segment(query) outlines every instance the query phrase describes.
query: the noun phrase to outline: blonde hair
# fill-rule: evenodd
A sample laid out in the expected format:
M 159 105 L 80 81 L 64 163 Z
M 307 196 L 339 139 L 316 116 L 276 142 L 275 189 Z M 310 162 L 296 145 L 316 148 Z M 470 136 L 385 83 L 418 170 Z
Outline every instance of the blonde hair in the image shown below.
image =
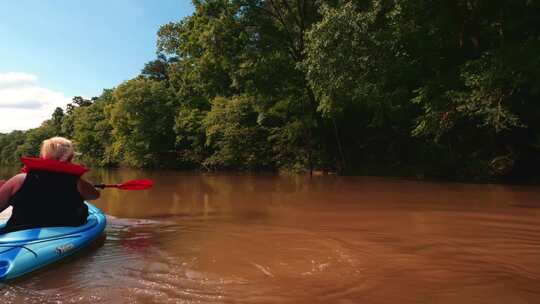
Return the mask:
M 74 149 L 71 141 L 65 138 L 61 137 L 53 137 L 42 142 L 40 154 L 41 158 L 48 159 L 53 159 L 65 162 L 70 162 L 74 155 Z

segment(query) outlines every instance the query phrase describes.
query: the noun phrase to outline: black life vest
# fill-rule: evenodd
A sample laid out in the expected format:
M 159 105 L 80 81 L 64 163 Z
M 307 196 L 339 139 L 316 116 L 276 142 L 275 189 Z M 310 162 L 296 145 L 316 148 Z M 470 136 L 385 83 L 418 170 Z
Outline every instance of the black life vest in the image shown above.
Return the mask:
M 12 214 L 4 229 L 10 231 L 39 227 L 64 226 L 78 226 L 87 222 L 88 209 L 77 188 L 77 184 L 81 175 L 88 170 L 84 167 L 73 164 L 68 164 L 50 160 L 44 160 L 28 158 L 22 158 L 21 161 L 27 166 L 22 170 L 26 173 L 26 177 L 21 187 L 11 199 L 10 203 L 13 207 Z M 60 163 L 58 167 L 55 162 Z

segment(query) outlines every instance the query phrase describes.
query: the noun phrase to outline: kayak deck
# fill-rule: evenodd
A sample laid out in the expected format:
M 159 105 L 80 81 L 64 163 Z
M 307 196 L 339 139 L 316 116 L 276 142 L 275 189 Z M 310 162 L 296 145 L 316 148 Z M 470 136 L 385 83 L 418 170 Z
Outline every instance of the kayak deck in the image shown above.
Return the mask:
M 36 228 L 10 232 L 0 235 L 0 281 L 10 280 L 39 269 L 73 254 L 80 251 L 95 240 L 102 234 L 106 224 L 105 215 L 96 207 L 87 203 L 89 211 L 87 223 L 81 226 L 75 227 L 50 227 Z M 1 223 L 0 227 L 4 227 L 5 223 Z

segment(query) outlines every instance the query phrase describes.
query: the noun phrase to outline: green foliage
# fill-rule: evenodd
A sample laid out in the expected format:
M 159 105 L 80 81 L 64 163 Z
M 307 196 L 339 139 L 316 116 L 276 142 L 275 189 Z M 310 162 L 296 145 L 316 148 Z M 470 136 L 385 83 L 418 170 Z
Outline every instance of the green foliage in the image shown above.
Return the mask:
M 0 134 L 0 165 L 8 166 L 17 165 L 19 164 L 19 159 L 20 155 L 18 153 L 18 147 L 24 143 L 25 139 L 25 133 L 21 131 L 14 131 L 8 134 Z
M 528 3 L 517 4 L 510 1 L 485 1 L 437 3 L 430 1 L 372 1 L 367 5 L 360 6 L 351 1 L 334 7 L 326 6 L 321 10 L 323 18 L 308 34 L 307 58 L 304 62 L 310 82 L 319 101 L 319 110 L 326 117 L 333 117 L 346 124 L 345 112 L 361 110 L 369 121 L 366 139 L 359 147 L 374 147 L 370 140 L 390 135 L 394 141 L 405 143 L 393 158 L 400 167 L 406 162 L 427 164 L 432 172 L 442 170 L 442 175 L 478 176 L 488 174 L 490 160 L 501 154 L 517 157 L 516 139 L 523 141 L 528 126 L 521 120 L 532 113 L 535 118 L 539 110 L 532 102 L 531 87 L 535 86 L 533 67 L 538 61 L 538 30 L 529 28 L 533 19 L 539 16 L 538 6 Z M 410 149 L 418 151 L 438 151 L 440 158 L 432 162 L 424 153 L 410 155 Z M 421 137 L 427 141 L 419 141 L 409 136 Z M 349 151 L 354 151 L 356 147 L 345 147 Z
M 169 81 L 169 67 L 170 63 L 175 61 L 175 58 L 170 59 L 166 58 L 163 54 L 160 54 L 157 59 L 152 61 L 145 64 L 145 66 L 141 72 L 141 76 L 154 80 L 161 81 Z
M 107 109 L 112 128 L 113 142 L 110 150 L 112 159 L 118 159 L 122 163 L 130 166 L 141 167 L 155 166 L 160 164 L 160 159 L 174 148 L 174 136 L 173 132 L 175 103 L 172 93 L 163 82 L 141 78 L 137 78 L 124 83 L 114 90 L 113 95 L 114 103 Z
M 52 118 L 50 122 L 55 131 L 55 133 L 60 134 L 61 134 L 62 130 L 62 123 L 65 117 L 64 112 L 62 108 L 57 107 L 52 115 Z
M 229 95 L 233 92 L 231 86 L 232 80 L 230 75 L 235 66 L 234 57 L 240 52 L 243 36 L 241 27 L 236 18 L 239 6 L 232 1 L 220 0 L 216 1 L 206 1 L 202 3 L 195 3 L 197 12 L 178 23 L 170 23 L 162 26 L 158 33 L 158 52 L 174 57 L 174 61 L 169 68 L 170 82 L 176 90 L 179 98 L 187 102 L 191 101 L 196 102 L 201 99 L 205 99 L 207 106 L 212 98 L 218 95 Z
M 207 112 L 196 108 L 192 108 L 186 105 L 182 105 L 179 110 L 175 120 L 174 130 L 176 135 L 176 150 L 178 155 L 179 166 L 186 168 L 196 168 L 204 162 L 209 153 L 208 149 L 206 146 L 206 131 L 203 122 Z
M 76 144 L 77 151 L 82 154 L 77 158 L 85 163 L 103 166 L 108 166 L 116 164 L 114 158 L 110 157 L 111 153 L 112 139 L 112 127 L 106 112 L 107 107 L 111 107 L 113 103 L 112 90 L 105 90 L 99 98 L 96 98 L 92 104 L 86 107 L 80 107 L 75 109 L 71 116 L 73 128 L 72 137 Z
M 50 120 L 46 120 L 39 128 L 32 129 L 25 132 L 25 138 L 23 143 L 18 146 L 16 151 L 17 155 L 22 156 L 28 156 L 39 157 L 40 153 L 40 146 L 43 140 L 44 140 L 57 135 L 54 123 Z
M 268 131 L 258 123 L 258 115 L 252 98 L 244 96 L 235 96 L 230 99 L 219 97 L 215 98 L 212 102 L 212 109 L 207 115 L 204 120 L 204 126 L 206 130 L 206 143 L 214 152 L 210 157 L 205 160 L 204 165 L 211 168 L 228 168 L 251 169 L 272 168 L 271 155 L 271 148 L 267 140 L 268 135 Z

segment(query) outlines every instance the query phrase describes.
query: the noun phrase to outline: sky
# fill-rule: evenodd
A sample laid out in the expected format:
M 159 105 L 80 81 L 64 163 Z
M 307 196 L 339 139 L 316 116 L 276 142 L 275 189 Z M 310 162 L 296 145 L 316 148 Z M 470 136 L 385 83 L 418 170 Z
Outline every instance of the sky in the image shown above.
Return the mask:
M 56 107 L 64 108 L 74 95 L 88 98 L 100 95 L 104 88 L 112 88 L 137 75 L 148 61 L 155 59 L 157 31 L 161 25 L 180 20 L 194 11 L 190 0 L 0 0 L 0 133 L 33 128 L 38 127 L 44 120 L 49 118 Z

